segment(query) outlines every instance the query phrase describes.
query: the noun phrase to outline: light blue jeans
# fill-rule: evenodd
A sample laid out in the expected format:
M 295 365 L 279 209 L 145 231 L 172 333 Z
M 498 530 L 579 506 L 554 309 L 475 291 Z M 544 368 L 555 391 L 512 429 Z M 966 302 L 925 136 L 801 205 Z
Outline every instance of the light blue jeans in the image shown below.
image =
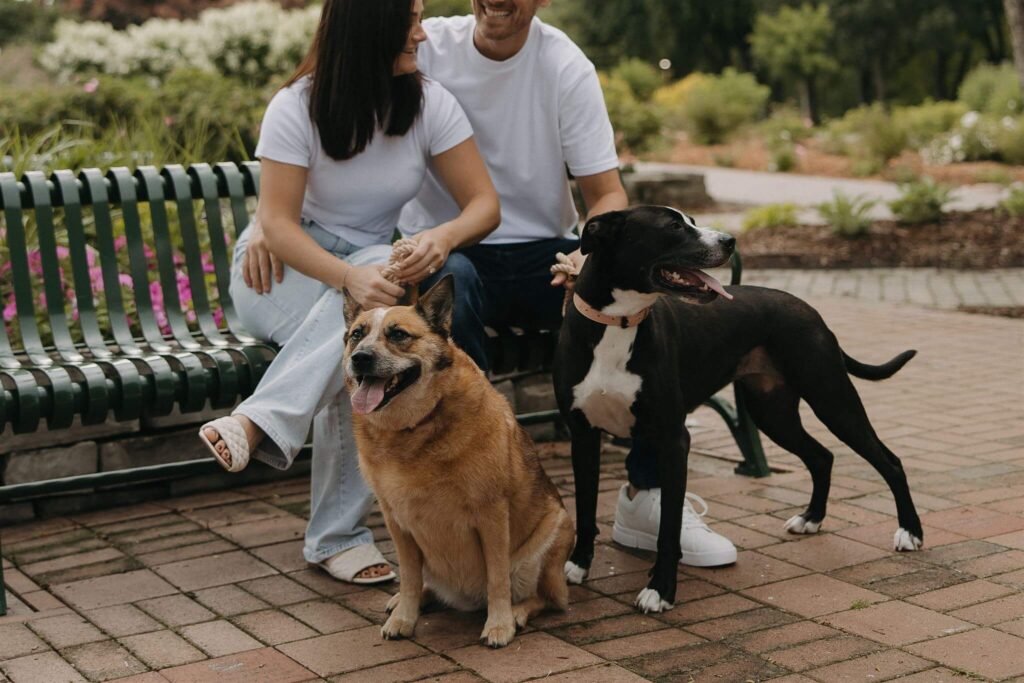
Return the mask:
M 304 444 L 312 422 L 313 440 L 310 518 L 305 537 L 304 555 L 307 562 L 317 563 L 353 546 L 373 542 L 372 532 L 364 525 L 374 499 L 359 470 L 351 417 L 351 406 L 344 387 L 343 360 L 345 327 L 342 293 L 331 287 L 285 266 L 283 282 L 273 284 L 271 293 L 260 295 L 245 285 L 241 269 L 250 234 L 247 229 L 240 237 L 234 251 L 230 292 L 242 324 L 253 336 L 282 346 L 253 394 L 233 411 L 252 420 L 268 435 L 251 456 L 280 470 L 289 467 Z M 324 249 L 355 266 L 386 263 L 391 253 L 390 244 L 359 248 L 313 224 L 304 222 L 303 229 Z

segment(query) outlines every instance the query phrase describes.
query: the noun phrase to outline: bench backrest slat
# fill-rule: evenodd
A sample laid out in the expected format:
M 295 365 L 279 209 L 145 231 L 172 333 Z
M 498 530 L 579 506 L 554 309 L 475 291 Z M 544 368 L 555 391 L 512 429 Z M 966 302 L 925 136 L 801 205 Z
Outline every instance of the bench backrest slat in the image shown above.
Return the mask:
M 121 287 L 121 276 L 117 259 L 117 249 L 115 241 L 109 189 L 110 181 L 97 169 L 87 169 L 82 171 L 79 177 L 83 185 L 82 200 L 91 206 L 101 270 L 104 299 L 108 310 L 109 323 L 114 340 L 122 354 L 134 357 L 140 356 L 144 353 L 135 342 L 129 325 Z
M 112 168 L 107 175 L 112 181 L 111 198 L 121 206 L 137 315 L 142 334 L 150 349 L 157 353 L 169 353 L 173 349 L 165 341 L 156 317 L 149 285 L 148 264 L 144 246 L 146 242 L 142 232 L 142 226 L 135 180 L 127 168 Z
M 245 203 L 244 190 L 240 174 L 234 164 L 219 164 L 216 172 L 207 164 L 193 164 L 188 171 L 194 188 L 203 199 L 218 298 L 218 303 L 221 307 L 229 329 L 238 340 L 244 343 L 250 343 L 255 341 L 244 332 L 233 305 L 230 294 L 230 270 L 231 264 L 227 246 L 234 243 L 234 238 L 226 233 L 220 203 L 221 196 L 228 196 L 232 204 L 237 196 L 244 209 Z M 248 214 L 243 210 L 244 220 L 248 221 Z M 228 175 L 232 176 L 232 180 L 227 179 Z
M 188 174 L 180 165 L 173 165 L 163 168 L 161 175 L 167 184 L 169 198 L 176 204 L 182 245 L 194 313 L 200 330 L 208 343 L 217 346 L 222 346 L 228 343 L 215 323 L 212 310 L 207 292 L 205 267 L 194 210 L 193 192 Z
M 29 192 L 30 204 L 35 214 L 43 283 L 43 291 L 45 295 L 45 306 L 55 347 L 63 360 L 70 363 L 79 363 L 83 361 L 83 357 L 75 348 L 68 323 L 65 307 L 64 275 L 61 269 L 57 247 L 53 205 L 50 188 L 44 175 L 40 172 L 29 172 L 24 175 Z
M 56 199 L 63 207 L 76 304 L 78 315 L 78 321 L 85 343 L 94 357 L 98 359 L 110 358 L 110 354 L 99 326 L 94 300 L 89 253 L 85 234 L 81 190 L 79 182 L 70 170 L 58 170 L 53 175 L 53 179 Z
M 50 366 L 53 362 L 45 352 L 36 321 L 31 273 L 29 265 L 27 243 L 23 218 L 21 188 L 12 173 L 0 173 L 0 193 L 4 206 L 4 213 L 7 225 L 6 237 L 14 286 L 14 294 L 17 318 L 24 350 L 35 365 L 42 366 Z
M 169 226 L 166 199 L 162 180 L 156 168 L 151 166 L 143 166 L 136 170 L 135 176 L 139 181 L 139 199 L 148 203 L 151 219 L 157 263 L 158 281 L 162 296 L 163 312 L 174 338 L 181 347 L 187 350 L 195 350 L 200 348 L 200 344 L 192 337 L 182 310 Z

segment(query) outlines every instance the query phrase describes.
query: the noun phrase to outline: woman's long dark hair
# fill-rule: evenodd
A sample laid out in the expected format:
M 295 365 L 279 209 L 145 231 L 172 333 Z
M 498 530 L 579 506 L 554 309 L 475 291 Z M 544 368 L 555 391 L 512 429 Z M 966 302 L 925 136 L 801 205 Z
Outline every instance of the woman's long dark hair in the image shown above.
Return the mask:
M 406 46 L 411 25 L 411 0 L 325 0 L 318 29 L 308 53 L 285 87 L 308 75 L 312 76 L 310 95 L 310 116 L 317 129 L 325 152 L 336 161 L 350 159 L 365 150 L 379 126 L 389 137 L 407 134 L 419 114 L 423 100 L 422 79 L 419 73 L 394 76 L 394 63 Z

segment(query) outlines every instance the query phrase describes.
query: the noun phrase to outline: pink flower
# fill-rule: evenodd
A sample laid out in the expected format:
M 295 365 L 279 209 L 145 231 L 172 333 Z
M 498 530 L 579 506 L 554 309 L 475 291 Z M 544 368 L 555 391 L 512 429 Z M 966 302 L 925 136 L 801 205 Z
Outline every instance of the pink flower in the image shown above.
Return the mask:
M 123 286 L 129 289 L 133 289 L 133 281 L 131 276 L 123 273 L 118 273 L 118 280 L 121 286 Z
M 94 93 L 98 90 L 100 83 L 98 79 L 94 77 L 88 81 L 83 85 L 83 91 L 87 93 Z
M 114 241 L 114 247 L 117 252 L 124 248 L 127 244 L 127 236 L 118 236 Z
M 13 298 L 4 306 L 2 315 L 4 321 L 7 322 L 11 321 L 15 316 L 17 311 L 15 302 Z
M 213 317 L 215 324 L 218 328 L 222 326 L 225 318 L 223 310 L 219 306 L 213 310 Z

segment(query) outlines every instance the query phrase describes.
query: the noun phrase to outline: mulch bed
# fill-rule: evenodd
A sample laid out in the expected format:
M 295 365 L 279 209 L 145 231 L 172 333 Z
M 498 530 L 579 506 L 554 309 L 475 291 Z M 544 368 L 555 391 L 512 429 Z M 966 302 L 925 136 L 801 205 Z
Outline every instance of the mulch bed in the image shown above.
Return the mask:
M 745 232 L 737 239 L 744 266 L 759 268 L 851 268 L 878 267 L 934 267 L 964 269 L 978 269 L 1024 267 L 1024 218 L 1009 218 L 992 210 L 947 214 L 940 223 L 910 226 L 891 221 L 877 221 L 866 235 L 855 238 L 838 237 L 826 226 L 801 226 L 766 228 Z

